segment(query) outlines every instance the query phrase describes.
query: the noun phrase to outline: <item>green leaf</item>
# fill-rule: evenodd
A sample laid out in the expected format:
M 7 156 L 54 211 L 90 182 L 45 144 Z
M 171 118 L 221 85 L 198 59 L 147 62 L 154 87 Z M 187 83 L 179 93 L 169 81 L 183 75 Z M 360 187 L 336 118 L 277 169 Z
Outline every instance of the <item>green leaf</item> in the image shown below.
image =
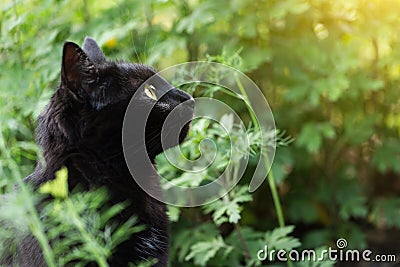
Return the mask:
M 269 248 L 270 249 L 274 249 L 278 250 L 282 249 L 286 250 L 290 250 L 294 248 L 299 247 L 301 244 L 297 238 L 295 238 L 288 236 L 289 234 L 293 232 L 294 228 L 294 226 L 287 226 L 285 227 L 276 228 L 271 232 L 267 232 L 265 235 L 265 241 Z
M 195 8 L 189 16 L 181 18 L 179 22 L 177 24 L 177 28 L 176 28 L 178 33 L 186 32 L 191 34 L 192 33 L 198 28 L 202 26 L 203 25 L 208 24 L 214 21 L 214 16 L 212 12 L 211 11 L 212 6 L 213 8 L 213 3 L 209 2 Z
M 168 208 L 167 213 L 168 216 L 170 221 L 173 222 L 177 222 L 179 219 L 181 211 L 180 208 L 174 206 L 168 205 L 167 208 Z
M 376 150 L 373 156 L 372 161 L 373 165 L 377 167 L 379 171 L 383 173 L 387 171 L 392 170 L 400 174 L 400 141 L 396 139 L 388 139 Z
M 306 148 L 308 152 L 313 153 L 317 152 L 321 148 L 324 137 L 328 139 L 332 139 L 336 134 L 334 128 L 331 124 L 327 123 L 311 123 L 304 125 L 296 141 L 298 145 Z
M 370 215 L 370 219 L 377 225 L 381 227 L 383 226 L 390 227 L 395 227 L 400 230 L 400 199 L 396 198 L 389 198 L 387 199 L 380 199 L 376 200 L 373 206 L 373 209 Z
M 228 113 L 223 115 L 220 120 L 220 123 L 228 133 L 232 130 L 234 122 L 234 117 L 232 113 Z
M 369 139 L 373 135 L 374 131 L 375 124 L 381 120 L 381 116 L 378 114 L 370 115 L 366 116 L 357 112 L 353 112 L 346 116 L 343 124 L 344 128 L 344 136 L 353 144 L 358 145 L 363 143 Z
M 216 255 L 217 252 L 222 249 L 226 248 L 226 246 L 221 236 L 217 236 L 219 237 L 214 238 L 210 241 L 199 242 L 190 247 L 190 252 L 185 258 L 186 262 L 192 259 L 194 259 L 195 264 L 202 266 L 206 266 L 207 262 Z
M 346 178 L 339 178 L 338 181 L 338 186 L 340 186 L 340 190 L 336 194 L 336 199 L 339 204 L 339 214 L 343 219 L 347 220 L 351 217 L 359 218 L 363 218 L 367 216 L 368 210 L 367 205 L 367 199 L 364 194 L 364 190 L 363 186 L 359 184 L 359 183 L 356 179 Z
M 242 203 L 247 202 L 252 200 L 252 197 L 245 186 L 239 186 L 230 192 L 228 196 L 224 196 L 224 197 L 204 206 L 204 211 L 208 213 L 213 213 L 212 216 L 214 221 L 218 226 L 225 222 L 235 223 L 234 224 L 238 223 L 241 217 L 240 212 L 241 214 L 242 208 L 239 204 Z
M 66 167 L 63 167 L 55 173 L 55 179 L 52 180 L 47 182 L 40 186 L 39 191 L 40 193 L 45 194 L 51 194 L 52 196 L 56 198 L 63 199 L 68 197 L 68 185 L 67 181 L 68 177 L 68 171 Z

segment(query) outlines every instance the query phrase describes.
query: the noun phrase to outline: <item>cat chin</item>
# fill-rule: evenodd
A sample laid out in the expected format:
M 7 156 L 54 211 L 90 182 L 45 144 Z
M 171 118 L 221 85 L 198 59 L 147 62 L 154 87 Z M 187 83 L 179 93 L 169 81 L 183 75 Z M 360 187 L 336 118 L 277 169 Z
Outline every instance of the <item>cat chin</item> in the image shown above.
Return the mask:
M 185 139 L 189 133 L 190 127 L 191 122 L 187 122 L 182 128 L 179 134 L 178 138 L 175 139 L 175 141 L 169 140 L 169 142 L 164 142 L 162 145 L 160 139 L 155 145 L 151 145 L 147 144 L 146 145 L 147 154 L 151 162 L 154 164 L 156 156 L 160 154 L 167 150 L 177 146 L 181 144 Z
M 185 124 L 179 135 L 179 144 L 176 145 L 178 145 L 182 143 L 187 136 L 189 132 L 190 128 L 190 126 L 191 122 L 189 122 Z

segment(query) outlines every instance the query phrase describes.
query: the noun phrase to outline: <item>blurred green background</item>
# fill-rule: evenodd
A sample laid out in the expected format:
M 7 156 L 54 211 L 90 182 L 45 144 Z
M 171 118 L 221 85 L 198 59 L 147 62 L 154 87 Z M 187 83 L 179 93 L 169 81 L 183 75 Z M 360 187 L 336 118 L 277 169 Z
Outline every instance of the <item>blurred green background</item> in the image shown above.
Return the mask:
M 63 41 L 71 40 L 81 44 L 86 35 L 94 37 L 109 58 L 150 64 L 159 70 L 174 64 L 195 60 L 212 60 L 232 65 L 249 75 L 263 91 L 273 111 L 277 126 L 296 140 L 288 146 L 277 149 L 273 170 L 286 223 L 295 226 L 292 235 L 300 239 L 302 248 L 312 248 L 334 244 L 336 238 L 345 237 L 350 247 L 375 249 L 375 252 L 400 254 L 400 4 L 398 0 L 198 0 L 140 0 L 43 0 L 3 0 L 1 4 L 0 69 L 0 122 L 1 126 L 0 173 L 0 192 L 6 192 L 7 177 L 11 176 L 13 166 L 17 166 L 22 178 L 33 170 L 38 151 L 34 141 L 35 120 L 58 84 Z M 212 224 L 210 214 L 200 209 L 183 209 L 172 225 L 171 266 L 228 266 L 217 260 L 219 251 L 207 256 L 195 245 L 218 236 L 211 248 L 228 242 L 233 226 L 226 223 L 204 231 L 204 237 L 190 236 L 191 231 L 202 231 L 201 226 Z M 278 225 L 274 207 L 268 186 L 265 182 L 253 195 L 253 200 L 242 205 L 241 224 L 245 237 L 250 239 L 249 231 L 270 231 Z M 246 260 L 247 255 L 238 252 L 236 263 L 251 266 Z M 196 256 L 207 259 L 200 262 Z

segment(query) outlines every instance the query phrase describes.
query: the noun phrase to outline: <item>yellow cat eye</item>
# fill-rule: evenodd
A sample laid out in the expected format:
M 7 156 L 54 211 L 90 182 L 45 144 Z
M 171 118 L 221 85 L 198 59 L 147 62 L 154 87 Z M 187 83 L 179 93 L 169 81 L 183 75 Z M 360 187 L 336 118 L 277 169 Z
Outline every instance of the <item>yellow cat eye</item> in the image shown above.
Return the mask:
M 155 87 L 153 85 L 147 84 L 144 87 L 144 91 L 147 96 L 156 101 L 157 101 L 157 96 L 155 92 Z

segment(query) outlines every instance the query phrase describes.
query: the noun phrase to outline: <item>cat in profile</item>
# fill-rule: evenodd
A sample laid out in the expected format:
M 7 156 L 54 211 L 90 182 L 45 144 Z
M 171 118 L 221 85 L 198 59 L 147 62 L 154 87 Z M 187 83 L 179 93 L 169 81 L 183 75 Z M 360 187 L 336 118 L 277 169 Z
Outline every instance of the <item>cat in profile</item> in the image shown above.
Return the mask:
M 55 172 L 64 166 L 68 169 L 68 185 L 70 189 L 79 185 L 84 191 L 99 187 L 106 187 L 109 193 L 110 205 L 127 201 L 128 206 L 117 218 L 122 223 L 132 216 L 137 216 L 139 224 L 146 226 L 144 230 L 134 235 L 118 246 L 108 262 L 110 266 L 124 266 L 153 258 L 157 260 L 156 266 L 167 266 L 169 235 L 165 204 L 144 192 L 132 176 L 125 161 L 122 143 L 122 131 L 125 113 L 128 105 L 151 106 L 151 111 L 146 119 L 145 129 L 133 129 L 132 138 L 140 138 L 134 133 L 144 131 L 144 148 L 150 163 L 146 165 L 141 158 L 137 158 L 138 162 L 137 167 L 147 177 L 140 177 L 152 186 L 155 192 L 161 192 L 159 180 L 153 165 L 155 157 L 165 149 L 179 144 L 187 135 L 189 128 L 189 121 L 193 117 L 194 101 L 191 96 L 175 88 L 158 75 L 153 68 L 140 64 L 108 61 L 93 38 L 86 37 L 82 47 L 72 42 L 65 42 L 63 49 L 61 72 L 61 81 L 45 109 L 38 118 L 37 141 L 43 153 L 44 163 L 38 163 L 34 172 L 26 178 L 25 182 L 31 184 L 36 188 L 55 177 Z M 37 242 L 33 237 L 27 237 L 19 245 L 15 254 L 5 263 L 13 266 L 39 267 L 47 265 Z M 168 147 L 161 145 L 161 129 L 181 127 L 175 142 L 169 142 Z M 165 125 L 166 117 L 175 109 L 179 109 L 179 115 L 172 126 Z M 142 148 L 131 148 L 133 154 Z M 135 153 L 129 157 L 135 161 Z M 138 112 L 137 117 L 143 115 Z

